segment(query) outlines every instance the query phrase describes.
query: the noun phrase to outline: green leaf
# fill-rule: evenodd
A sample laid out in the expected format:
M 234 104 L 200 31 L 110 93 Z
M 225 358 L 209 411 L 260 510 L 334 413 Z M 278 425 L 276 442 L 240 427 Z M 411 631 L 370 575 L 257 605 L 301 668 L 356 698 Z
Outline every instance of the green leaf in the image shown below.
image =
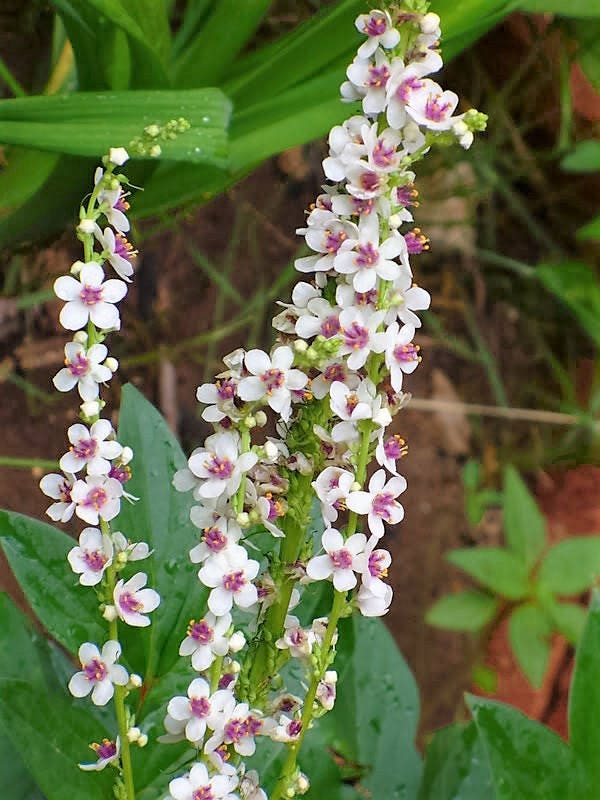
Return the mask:
M 0 764 L 0 796 L 5 800 L 44 800 L 32 777 L 27 770 L 20 756 L 13 746 L 10 740 L 0 729 L 0 750 L 2 757 Z
M 472 671 L 472 680 L 474 685 L 484 692 L 491 694 L 495 694 L 497 690 L 498 680 L 498 674 L 496 670 L 484 664 L 477 664 Z
M 600 141 L 594 140 L 588 140 L 577 143 L 574 149 L 563 158 L 561 165 L 564 170 L 572 172 L 595 172 L 600 170 Z
M 577 238 L 586 240 L 587 239 L 600 239 L 600 216 L 598 216 L 577 230 Z
M 600 592 L 595 590 L 592 597 L 586 625 L 576 653 L 575 666 L 569 700 L 569 735 L 572 748 L 582 761 L 588 773 L 591 785 L 597 788 L 600 784 L 600 760 L 598 756 L 600 749 L 600 727 L 597 723 L 600 715 L 600 682 L 598 678 L 598 665 L 600 661 Z
M 67 553 L 76 544 L 72 538 L 55 528 L 39 521 L 14 512 L 0 511 L 0 543 L 12 569 L 31 606 L 49 633 L 74 655 L 83 641 L 102 642 L 106 635 L 106 626 L 102 622 L 98 609 L 98 603 L 94 592 L 80 586 L 67 561 Z
M 468 590 L 443 596 L 428 610 L 425 619 L 428 624 L 444 629 L 474 633 L 480 630 L 492 620 L 498 607 L 498 600 L 491 595 L 475 590 Z
M 144 91 L 103 93 L 75 93 L 70 95 L 17 98 L 0 101 L 0 141 L 77 155 L 100 157 L 112 146 L 127 146 L 150 124 L 163 125 L 173 118 L 184 116 L 191 124 L 190 129 L 169 141 L 157 140 L 162 150 L 161 158 L 224 166 L 227 162 L 227 128 L 231 104 L 217 88 L 182 91 Z
M 178 648 L 190 619 L 204 614 L 207 591 L 197 579 L 197 567 L 189 561 L 189 550 L 197 542 L 198 533 L 188 517 L 192 501 L 191 494 L 174 491 L 172 480 L 175 471 L 186 466 L 187 460 L 179 444 L 160 413 L 131 384 L 123 387 L 118 432 L 119 441 L 133 448 L 132 477 L 126 489 L 140 499 L 134 504 L 123 502 L 114 526 L 133 541 L 145 540 L 154 553 L 142 566 L 149 576 L 148 584 L 158 591 L 163 601 L 155 613 L 153 624 L 147 628 L 123 631 L 123 649 L 135 670 L 145 673 L 147 661 L 151 662 L 148 669 L 151 675 L 161 675 L 169 671 L 178 660 Z
M 583 536 L 568 538 L 554 545 L 541 564 L 538 577 L 540 586 L 553 593 L 561 595 L 574 595 L 579 594 L 593 585 L 600 572 L 600 536 Z
M 527 569 L 521 560 L 508 550 L 501 548 L 487 547 L 483 548 L 464 548 L 455 550 L 446 554 L 447 560 L 473 577 L 483 585 L 494 592 L 512 600 L 518 600 L 527 596 L 529 590 Z
M 600 0 L 573 0 L 567 3 L 562 0 L 520 0 L 519 5 L 519 10 L 531 13 L 555 13 L 562 16 L 586 18 L 600 17 Z
M 530 568 L 536 563 L 545 547 L 546 537 L 546 526 L 544 518 L 531 494 L 519 474 L 513 466 L 507 465 L 504 474 L 504 512 L 503 517 L 505 538 L 509 548 L 516 555 Z
M 600 327 L 597 322 L 600 317 L 600 285 L 594 273 L 588 265 L 578 262 L 567 262 L 558 264 L 541 264 L 536 269 L 536 274 L 543 286 L 565 304 L 577 319 L 581 326 L 595 343 L 600 346 Z
M 89 743 L 109 735 L 101 716 L 93 705 L 70 696 L 65 683 L 59 681 L 52 667 L 55 659 L 64 660 L 47 642 L 34 635 L 29 622 L 4 594 L 0 599 L 0 723 L 47 800 L 103 800 L 110 796 L 112 777 L 109 773 L 85 773 L 78 768 L 78 761 L 95 761 L 87 747 Z M 18 794 L 6 800 L 22 800 Z
M 511 707 L 494 701 L 468 695 L 467 700 L 486 754 L 495 793 L 495 800 L 576 800 L 590 800 L 582 768 L 566 743 L 553 732 Z
M 479 487 L 481 480 L 481 464 L 477 461 L 473 459 L 469 459 L 462 470 L 462 481 L 464 486 L 469 489 L 475 490 Z
M 536 688 L 540 687 L 547 669 L 550 652 L 550 637 L 552 630 L 549 620 L 542 610 L 531 604 L 525 604 L 512 611 L 509 622 L 509 639 L 514 655 L 530 683 Z
M 577 38 L 579 45 L 577 56 L 580 65 L 589 81 L 596 89 L 600 89 L 600 12 L 597 13 L 598 19 L 594 20 L 578 21 L 574 22 L 570 25 L 570 29 Z
M 152 48 L 162 63 L 166 65 L 169 59 L 171 47 L 171 33 L 166 0 L 127 0 L 124 4 L 130 17 L 137 25 L 144 39 Z
M 575 603 L 554 603 L 549 606 L 548 610 L 554 624 L 559 631 L 570 643 L 575 645 L 579 643 L 584 629 L 587 618 L 586 610 L 581 606 Z
M 431 743 L 427 749 L 425 758 L 423 780 L 417 800 L 484 800 L 493 800 L 494 794 L 491 776 L 475 723 L 451 725 L 436 732 Z

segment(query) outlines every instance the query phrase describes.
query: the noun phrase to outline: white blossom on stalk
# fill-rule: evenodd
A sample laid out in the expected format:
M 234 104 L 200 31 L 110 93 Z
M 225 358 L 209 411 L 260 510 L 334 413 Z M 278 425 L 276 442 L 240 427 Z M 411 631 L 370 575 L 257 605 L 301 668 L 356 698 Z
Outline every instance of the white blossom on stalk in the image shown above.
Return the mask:
M 310 629 L 306 630 L 300 626 L 298 618 L 289 614 L 285 621 L 284 635 L 276 641 L 276 647 L 283 650 L 287 649 L 292 657 L 297 658 L 305 658 L 310 655 L 316 638 L 314 634 Z
M 251 711 L 248 703 L 237 703 L 233 694 L 226 690 L 221 690 L 214 693 L 211 703 L 212 711 L 208 721 L 209 726 L 213 731 L 213 735 L 205 742 L 205 753 L 211 753 L 223 744 L 231 745 L 240 756 L 252 756 L 256 747 L 254 737 L 260 733 L 263 727 L 263 721 L 256 713 Z
M 366 587 L 374 595 L 384 597 L 387 590 L 387 585 L 381 579 L 388 576 L 387 570 L 391 563 L 391 555 L 386 549 L 375 549 L 380 538 L 374 536 L 369 540 L 365 549 L 364 553 L 359 556 L 357 562 L 358 571 L 360 572 L 362 585 Z
M 221 518 L 212 525 L 205 527 L 202 534 L 200 543 L 190 550 L 190 560 L 194 563 L 202 563 L 212 556 L 230 549 L 235 546 L 241 537 L 242 533 L 241 529 L 235 521 Z
M 78 764 L 79 768 L 84 771 L 100 771 L 110 764 L 118 760 L 120 753 L 120 739 L 117 735 L 115 742 L 106 738 L 100 743 L 91 743 L 90 748 L 97 754 L 97 761 L 92 763 L 82 763 Z
M 103 249 L 104 254 L 111 265 L 120 278 L 127 282 L 131 282 L 131 277 L 134 273 L 134 269 L 131 260 L 136 254 L 128 240 L 120 233 L 115 234 L 111 227 L 106 227 L 103 232 L 97 224 L 94 229 L 94 233 L 95 237 Z
M 304 234 L 307 245 L 319 255 L 298 258 L 295 262 L 295 268 L 301 272 L 326 272 L 332 269 L 337 255 L 353 247 L 358 235 L 357 226 L 353 223 L 341 220 L 331 211 L 317 209 L 311 213 L 308 222 L 308 227 L 297 229 L 297 233 Z
M 145 627 L 150 625 L 150 618 L 146 615 L 156 609 L 160 603 L 160 595 L 153 589 L 145 588 L 147 581 L 147 575 L 141 572 L 136 574 L 126 582 L 121 578 L 114 587 L 113 597 L 116 613 L 122 621 L 131 626 L 138 627 Z
M 404 518 L 404 510 L 402 506 L 396 499 L 407 488 L 406 480 L 401 476 L 393 477 L 386 482 L 385 470 L 381 469 L 374 473 L 369 482 L 368 491 L 355 491 L 350 493 L 346 500 L 347 508 L 359 514 L 368 514 L 368 524 L 371 531 L 378 539 L 384 535 L 384 522 L 391 524 L 396 524 Z
M 386 99 L 386 88 L 391 72 L 390 62 L 382 50 L 377 50 L 374 61 L 357 56 L 347 70 L 347 76 L 349 81 L 342 85 L 341 90 L 343 99 L 352 100 L 362 97 L 362 104 L 364 113 L 369 115 L 381 113 L 385 109 Z
M 146 542 L 131 542 L 119 531 L 115 531 L 111 534 L 116 553 L 120 556 L 125 557 L 126 562 L 143 560 L 149 557 L 152 552 Z
M 395 462 L 407 454 L 408 450 L 404 439 L 400 435 L 395 434 L 385 438 L 383 429 L 379 437 L 375 453 L 376 459 L 380 466 L 384 466 L 394 475 L 398 475 Z
M 76 503 L 75 514 L 84 521 L 91 525 L 98 525 L 100 519 L 109 521 L 116 517 L 120 509 L 120 499 L 123 494 L 123 486 L 117 479 L 100 476 L 89 476 L 84 480 L 77 480 L 71 490 L 71 499 Z
M 323 580 L 333 576 L 334 588 L 338 591 L 347 591 L 355 587 L 358 581 L 355 574 L 358 557 L 364 550 L 367 540 L 365 534 L 353 534 L 346 541 L 337 529 L 329 528 L 322 534 L 322 545 L 327 554 L 316 556 L 310 559 L 307 565 L 307 575 L 314 580 Z
M 339 355 L 348 355 L 347 364 L 351 370 L 357 370 L 363 367 L 370 353 L 381 351 L 384 347 L 379 348 L 377 333 L 377 329 L 385 317 L 385 311 L 368 312 L 352 307 L 343 310 L 340 315 L 340 335 L 341 345 L 339 351 Z
M 96 343 L 87 350 L 82 343 L 75 341 L 65 344 L 65 366 L 54 376 L 53 381 L 55 387 L 58 391 L 67 392 L 77 386 L 80 397 L 84 401 L 91 401 L 97 399 L 99 392 L 99 384 L 110 380 L 113 373 L 104 363 L 108 355 L 108 350 L 104 344 Z
M 124 667 L 115 663 L 121 654 L 121 647 L 117 641 L 111 640 L 104 644 L 101 654 L 96 645 L 88 642 L 84 643 L 79 647 L 78 655 L 82 670 L 74 674 L 68 685 L 69 691 L 76 697 L 84 697 L 91 693 L 92 702 L 96 705 L 106 705 L 113 696 L 114 692 L 114 684 L 122 686 L 126 685 L 129 679 L 128 673 Z
M 110 536 L 104 534 L 97 528 L 87 527 L 80 533 L 78 545 L 70 550 L 67 556 L 70 565 L 74 572 L 79 574 L 79 583 L 84 586 L 95 586 L 101 581 L 107 567 L 112 564 L 114 549 Z
M 202 583 L 212 589 L 208 599 L 208 606 L 211 612 L 217 616 L 221 616 L 230 612 L 234 602 L 239 607 L 243 609 L 248 608 L 258 601 L 257 589 L 251 581 L 257 576 L 260 566 L 259 562 L 248 558 L 246 551 L 239 546 L 235 550 L 231 549 L 215 556 L 205 562 L 198 574 Z
M 88 475 L 107 475 L 111 468 L 110 461 L 117 458 L 124 449 L 116 440 L 107 438 L 114 436 L 114 431 L 110 422 L 105 419 L 99 419 L 88 429 L 85 425 L 78 423 L 69 427 L 67 435 L 71 445 L 69 452 L 62 456 L 59 462 L 59 467 L 65 472 L 76 473 L 86 467 Z
M 308 339 L 318 335 L 322 335 L 325 339 L 329 339 L 338 334 L 340 329 L 339 317 L 340 309 L 336 307 L 332 307 L 326 299 L 322 298 L 316 298 L 308 302 L 307 309 L 307 313 L 301 316 L 297 321 L 295 327 L 295 331 L 298 336 L 304 339 Z
M 346 499 L 355 480 L 353 473 L 340 467 L 330 466 L 324 469 L 312 484 L 321 503 L 322 515 L 327 522 L 333 522 L 337 520 L 339 512 L 346 509 Z
M 378 278 L 392 281 L 399 277 L 401 270 L 401 265 L 391 259 L 402 255 L 406 258 L 406 244 L 402 236 L 395 233 L 380 244 L 379 239 L 379 226 L 378 217 L 374 214 L 360 220 L 359 229 L 359 236 L 357 244 L 353 250 L 340 253 L 336 256 L 334 263 L 335 269 L 342 274 L 352 275 L 352 283 L 356 292 L 367 292 L 375 287 Z
M 119 232 L 126 233 L 130 230 L 130 224 L 125 213 L 129 210 L 129 204 L 121 186 L 119 184 L 114 188 L 103 187 L 98 194 L 98 202 L 105 216 L 110 224 Z M 104 171 L 100 166 L 95 170 L 94 183 L 96 185 L 101 181 L 104 176 Z
M 172 780 L 169 784 L 170 797 L 174 800 L 238 800 L 237 796 L 233 794 L 238 782 L 236 777 L 220 774 L 209 777 L 207 767 L 202 763 L 196 763 L 186 775 Z
M 358 48 L 358 57 L 366 59 L 371 57 L 376 51 L 379 46 L 388 49 L 392 49 L 397 46 L 400 40 L 400 34 L 398 30 L 393 27 L 391 17 L 387 11 L 373 10 L 367 14 L 362 14 L 357 17 L 355 25 L 359 32 L 363 33 L 369 38 Z
M 240 454 L 240 440 L 238 434 L 226 432 L 209 436 L 205 442 L 205 447 L 196 449 L 188 460 L 189 470 L 196 479 L 198 495 L 203 498 L 215 498 L 224 493 L 231 496 L 236 492 L 241 483 L 242 475 L 250 469 L 257 462 L 257 454 L 250 452 Z M 181 471 L 174 476 L 174 483 L 176 480 Z
M 436 131 L 449 130 L 461 118 L 452 116 L 458 102 L 458 96 L 453 92 L 449 90 L 444 91 L 438 84 L 429 79 L 425 79 L 421 88 L 412 93 L 406 107 L 407 114 L 418 124 Z
M 362 137 L 364 126 L 369 124 L 369 120 L 363 116 L 356 115 L 349 118 L 341 125 L 337 125 L 332 128 L 329 135 L 329 156 L 323 160 L 322 164 L 325 175 L 330 180 L 341 183 L 346 177 L 346 170 L 349 164 L 363 157 L 366 153 L 366 147 Z M 329 201 L 333 209 L 333 200 Z M 313 211 L 308 220 L 313 216 Z
M 54 291 L 59 298 L 66 301 L 59 318 L 62 325 L 68 330 L 78 330 L 84 327 L 89 320 L 101 330 L 120 329 L 120 317 L 115 303 L 123 299 L 127 292 L 127 284 L 117 279 L 105 280 L 104 270 L 97 262 L 84 263 L 79 272 L 79 280 L 70 275 L 58 277 L 54 284 Z
M 208 612 L 203 619 L 197 621 L 191 620 L 188 627 L 186 637 L 181 643 L 179 650 L 179 656 L 190 656 L 193 669 L 200 672 L 209 668 L 216 658 L 226 655 L 229 646 L 227 633 L 232 624 L 231 614 L 227 613 L 219 617 L 215 616 L 212 612 Z
M 74 474 L 67 475 L 51 473 L 44 476 L 41 480 L 39 485 L 41 490 L 44 494 L 57 501 L 49 506 L 46 512 L 49 517 L 55 521 L 66 522 L 70 520 L 75 512 L 76 504 L 72 497 L 72 490 L 76 480 Z
M 308 376 L 300 370 L 291 368 L 294 358 L 293 352 L 289 346 L 280 346 L 273 351 L 272 356 L 258 349 L 250 350 L 245 357 L 245 366 L 251 376 L 241 379 L 238 389 L 239 397 L 245 401 L 257 401 L 265 397 L 268 404 L 275 412 L 279 414 L 284 422 L 288 421 L 291 415 L 291 391 L 303 389 L 308 381 Z
M 385 333 L 387 340 L 385 355 L 386 364 L 390 372 L 390 380 L 394 391 L 398 392 L 402 389 L 403 375 L 412 373 L 417 367 L 420 362 L 419 349 L 412 341 L 416 331 L 412 325 L 405 325 L 399 330 L 398 323 L 394 322 L 388 328 Z
M 431 298 L 427 291 L 413 284 L 412 275 L 407 271 L 403 271 L 394 283 L 390 299 L 390 308 L 385 320 L 392 323 L 397 318 L 405 324 L 409 324 L 417 328 L 421 327 L 421 320 L 414 312 L 429 309 Z
M 336 686 L 338 677 L 336 670 L 328 670 L 318 685 L 316 694 L 316 698 L 327 711 L 332 710 L 334 706 L 336 697 Z
M 383 595 L 373 593 L 367 585 L 361 585 L 357 595 L 357 605 L 362 615 L 366 617 L 376 617 L 385 615 L 388 611 L 392 601 L 393 593 L 391 586 L 385 584 L 385 591 Z
M 187 691 L 187 697 L 180 696 L 172 697 L 167 706 L 167 716 L 164 722 L 165 727 L 173 740 L 184 738 L 196 746 L 200 745 L 204 737 L 207 727 L 207 720 L 211 711 L 210 685 L 202 678 L 196 678 L 189 685 Z

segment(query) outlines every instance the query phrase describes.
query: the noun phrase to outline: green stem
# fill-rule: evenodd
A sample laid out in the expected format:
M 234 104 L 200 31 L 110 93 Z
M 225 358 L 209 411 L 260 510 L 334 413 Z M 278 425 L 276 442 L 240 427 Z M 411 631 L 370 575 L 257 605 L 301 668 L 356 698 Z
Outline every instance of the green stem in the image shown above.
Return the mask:
M 11 72 L 2 58 L 0 56 L 0 78 L 13 93 L 17 97 L 26 97 L 27 93 Z
M 32 469 L 36 468 L 46 470 L 56 470 L 59 464 L 55 461 L 33 458 L 16 458 L 5 456 L 0 456 L 0 467 L 23 468 L 28 469 Z

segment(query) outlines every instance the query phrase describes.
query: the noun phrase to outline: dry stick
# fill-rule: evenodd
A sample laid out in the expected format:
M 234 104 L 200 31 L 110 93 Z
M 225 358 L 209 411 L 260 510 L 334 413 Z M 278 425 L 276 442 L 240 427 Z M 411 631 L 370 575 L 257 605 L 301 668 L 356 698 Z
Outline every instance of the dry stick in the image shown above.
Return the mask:
M 431 412 L 437 412 L 441 411 L 454 414 L 484 416 L 549 424 L 568 425 L 580 424 L 580 420 L 577 416 L 559 412 L 521 408 L 507 408 L 475 403 L 469 403 L 412 397 L 408 408 L 417 410 Z M 596 423 L 600 424 L 600 420 Z

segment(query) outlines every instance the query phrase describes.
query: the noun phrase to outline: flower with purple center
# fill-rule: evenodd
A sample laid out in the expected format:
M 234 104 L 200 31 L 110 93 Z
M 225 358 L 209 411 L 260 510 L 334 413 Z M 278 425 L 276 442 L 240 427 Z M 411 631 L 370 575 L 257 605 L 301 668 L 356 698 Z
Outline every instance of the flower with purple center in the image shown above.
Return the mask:
M 305 236 L 306 244 L 319 255 L 298 258 L 295 262 L 295 268 L 301 272 L 327 272 L 332 268 L 335 257 L 338 253 L 350 249 L 355 242 L 358 231 L 356 225 L 348 221 L 340 220 L 333 212 L 321 210 L 315 210 L 308 216 L 307 227 L 297 229 L 297 233 Z
M 373 10 L 366 14 L 360 14 L 355 21 L 355 25 L 358 31 L 364 34 L 369 38 L 359 47 L 358 52 L 359 57 L 366 59 L 371 57 L 376 51 L 379 46 L 388 49 L 393 49 L 400 42 L 400 33 L 393 25 L 390 15 L 387 11 Z
M 334 588 L 338 591 L 347 591 L 355 587 L 358 581 L 355 574 L 356 566 L 356 559 L 364 550 L 367 540 L 365 534 L 354 534 L 345 541 L 340 532 L 330 527 L 322 534 L 322 545 L 327 554 L 313 557 L 309 561 L 306 568 L 308 576 L 314 580 L 323 580 L 333 576 Z
M 401 270 L 401 266 L 393 260 L 399 256 L 406 262 L 407 249 L 403 237 L 395 233 L 379 244 L 379 221 L 375 214 L 362 219 L 359 225 L 359 238 L 354 249 L 340 254 L 336 257 L 334 265 L 337 272 L 348 275 L 352 275 L 352 283 L 356 292 L 367 292 L 375 288 L 378 279 L 392 281 L 399 277 Z
M 206 680 L 197 677 L 189 685 L 187 691 L 187 697 L 180 696 L 172 697 L 167 706 L 167 715 L 164 721 L 165 728 L 170 736 L 170 741 L 186 739 L 196 747 L 200 747 L 206 731 L 208 718 L 211 712 L 211 696 L 210 687 Z
M 342 97 L 347 100 L 362 97 L 362 105 L 364 113 L 368 115 L 380 114 L 386 106 L 386 87 L 391 75 L 391 66 L 384 52 L 378 49 L 375 54 L 375 61 L 357 56 L 349 67 L 346 72 L 350 85 L 343 84 L 341 88 Z
M 226 378 L 216 381 L 216 383 L 206 383 L 198 387 L 196 394 L 197 400 L 207 406 L 202 413 L 202 418 L 211 423 L 218 423 L 227 417 L 233 417 L 237 416 L 237 410 L 235 406 L 235 399 L 237 395 L 237 381 L 233 378 Z
M 339 316 L 340 309 L 331 305 L 325 298 L 316 298 L 308 302 L 307 309 L 307 313 L 298 319 L 295 326 L 295 331 L 298 336 L 304 339 L 308 339 L 321 334 L 325 339 L 329 339 L 338 334 L 340 329 Z
M 98 525 L 100 519 L 108 521 L 116 517 L 120 509 L 120 499 L 123 494 L 122 484 L 117 480 L 103 476 L 87 476 L 85 480 L 77 480 L 71 490 L 71 498 L 76 505 L 75 512 L 79 518 L 91 525 Z
M 448 90 L 444 91 L 439 85 L 429 79 L 424 79 L 422 88 L 412 93 L 406 108 L 407 113 L 417 124 L 436 131 L 449 130 L 462 117 L 453 117 L 452 115 L 458 103 L 458 96 L 453 92 Z
M 71 474 L 66 476 L 62 474 L 52 473 L 44 476 L 41 480 L 39 485 L 41 490 L 44 494 L 57 501 L 49 506 L 45 513 L 54 521 L 66 522 L 70 520 L 75 512 L 76 504 L 72 497 L 72 490 L 75 483 L 75 476 Z
M 386 472 L 382 469 L 375 472 L 369 482 L 368 491 L 354 491 L 349 494 L 346 502 L 349 509 L 361 515 L 367 514 L 369 527 L 374 536 L 380 539 L 384 534 L 384 522 L 393 525 L 401 521 L 405 514 L 402 506 L 396 499 L 406 488 L 406 480 L 401 476 L 394 476 L 386 482 Z
M 117 761 L 120 755 L 120 739 L 118 736 L 114 742 L 106 738 L 100 743 L 93 742 L 90 746 L 97 756 L 97 761 L 93 763 L 81 763 L 77 766 L 84 771 L 101 771 L 108 765 Z
M 104 344 L 96 343 L 86 350 L 82 343 L 72 341 L 65 345 L 65 366 L 53 378 L 54 385 L 57 390 L 63 392 L 69 391 L 77 386 L 80 397 L 84 402 L 96 399 L 99 393 L 99 384 L 110 380 L 113 374 L 111 370 L 102 364 L 108 356 L 108 350 Z
M 231 745 L 239 755 L 246 756 L 252 755 L 256 748 L 254 738 L 262 729 L 263 723 L 257 714 L 251 711 L 248 703 L 236 703 L 233 694 L 227 690 L 217 691 L 213 696 L 213 712 L 209 718 L 208 725 L 214 732 L 205 745 L 205 753 L 212 752 L 223 744 Z
M 238 434 L 226 432 L 209 436 L 205 442 L 205 447 L 195 450 L 188 460 L 188 466 L 193 476 L 198 479 L 198 493 L 201 498 L 215 498 L 223 494 L 231 496 L 236 492 L 241 482 L 242 475 L 255 465 L 257 458 L 256 454 L 251 452 L 239 454 L 240 439 Z
M 312 484 L 321 503 L 321 511 L 324 519 L 329 523 L 337 521 L 338 513 L 346 509 L 345 501 L 355 480 L 354 473 L 336 466 L 330 466 L 323 470 Z
M 396 462 L 408 453 L 408 447 L 405 441 L 400 435 L 396 434 L 392 435 L 385 439 L 382 431 L 375 452 L 377 462 L 382 466 L 385 466 L 393 475 L 397 475 Z
M 89 320 L 101 330 L 120 329 L 120 317 L 115 303 L 123 299 L 127 292 L 127 284 L 120 280 L 112 279 L 106 281 L 102 267 L 96 262 L 83 263 L 79 272 L 79 280 L 70 275 L 59 277 L 54 284 L 54 291 L 59 298 L 66 301 L 59 318 L 62 325 L 68 330 L 78 330 L 84 327 Z
M 414 228 L 413 230 L 406 233 L 404 237 L 408 252 L 411 255 L 420 254 L 423 250 L 427 250 L 429 241 L 421 232 L 419 228 Z
M 382 579 L 387 577 L 389 567 L 391 563 L 391 557 L 389 552 L 384 549 L 375 549 L 376 545 L 378 541 L 377 537 L 372 537 L 367 544 L 365 551 L 360 557 L 358 561 L 358 570 L 361 574 L 361 580 L 363 585 L 373 594 L 380 597 L 384 597 L 388 590 L 388 586 Z
M 96 224 L 94 233 L 95 237 L 103 249 L 102 255 L 107 259 L 121 279 L 130 283 L 134 270 L 131 261 L 136 257 L 137 253 L 124 235 L 120 233 L 115 234 L 111 227 L 106 227 L 103 232 Z
M 255 349 L 249 351 L 245 357 L 245 366 L 251 376 L 241 379 L 238 389 L 238 393 L 241 399 L 248 402 L 254 402 L 264 399 L 273 410 L 280 415 L 284 422 L 289 421 L 291 414 L 292 391 L 302 390 L 308 382 L 308 376 L 300 370 L 291 368 L 295 355 L 289 346 L 280 346 L 274 349 L 271 356 L 261 350 Z
M 99 419 L 88 429 L 85 425 L 78 423 L 69 427 L 67 434 L 71 447 L 68 453 L 62 456 L 59 463 L 60 468 L 65 472 L 74 473 L 86 468 L 88 474 L 98 476 L 108 474 L 111 468 L 110 461 L 121 455 L 123 448 L 116 440 L 107 438 L 114 436 L 114 431 L 110 422 L 105 419 Z
M 236 546 L 242 534 L 241 528 L 234 520 L 228 519 L 222 517 L 212 525 L 205 527 L 202 534 L 200 543 L 190 550 L 190 560 L 194 563 L 202 563 L 208 558 L 224 551 L 229 548 Z
M 136 574 L 126 582 L 122 579 L 118 581 L 114 588 L 113 599 L 116 612 L 119 618 L 127 624 L 136 627 L 145 627 L 150 625 L 150 618 L 145 615 L 156 609 L 160 603 L 160 595 L 153 589 L 145 588 L 147 581 L 147 575 L 141 572 Z
M 316 638 L 312 630 L 302 628 L 297 617 L 288 614 L 285 620 L 284 635 L 276 641 L 276 647 L 282 650 L 289 649 L 290 656 L 294 658 L 307 658 L 311 654 Z
M 202 763 L 196 763 L 186 775 L 171 780 L 169 784 L 170 797 L 174 800 L 238 800 L 238 796 L 233 794 L 238 782 L 237 778 L 230 775 L 218 774 L 210 777 L 206 765 Z
M 88 527 L 81 532 L 78 545 L 69 551 L 67 558 L 73 571 L 79 575 L 79 583 L 84 586 L 95 586 L 101 581 L 107 567 L 112 564 L 114 549 L 110 536 L 103 534 L 98 528 Z
M 217 618 L 212 612 L 208 612 L 203 619 L 197 621 L 191 620 L 188 627 L 186 637 L 181 643 L 179 650 L 179 656 L 190 656 L 193 669 L 200 672 L 209 668 L 216 658 L 226 655 L 228 648 L 228 642 L 227 633 L 232 623 L 231 615 L 227 613 Z
M 400 330 L 397 322 L 393 322 L 387 329 L 386 334 L 385 362 L 390 372 L 390 382 L 395 392 L 399 392 L 402 388 L 404 374 L 410 374 L 415 370 L 420 362 L 419 349 L 412 341 L 416 331 L 412 325 L 404 325 Z
M 234 603 L 242 609 L 248 608 L 258 601 L 257 590 L 252 581 L 257 575 L 260 567 L 259 562 L 248 558 L 246 550 L 239 545 L 214 556 L 205 562 L 198 574 L 200 581 L 205 585 L 212 589 L 208 599 L 208 606 L 211 612 L 218 616 L 222 616 L 230 612 Z
M 341 345 L 339 351 L 339 355 L 348 355 L 347 365 L 350 370 L 357 370 L 364 366 L 370 352 L 379 352 L 379 340 L 376 336 L 377 328 L 386 316 L 384 311 L 372 311 L 366 308 L 362 309 L 352 307 L 343 310 L 340 315 L 340 333 Z
M 114 685 L 125 686 L 129 679 L 128 673 L 124 667 L 115 663 L 121 654 L 121 647 L 117 641 L 111 640 L 104 644 L 101 654 L 96 645 L 88 642 L 84 643 L 79 647 L 78 656 L 82 669 L 73 675 L 69 682 L 68 687 L 72 695 L 79 698 L 84 697 L 91 693 L 92 702 L 96 705 L 106 705 L 113 696 L 114 692 Z

